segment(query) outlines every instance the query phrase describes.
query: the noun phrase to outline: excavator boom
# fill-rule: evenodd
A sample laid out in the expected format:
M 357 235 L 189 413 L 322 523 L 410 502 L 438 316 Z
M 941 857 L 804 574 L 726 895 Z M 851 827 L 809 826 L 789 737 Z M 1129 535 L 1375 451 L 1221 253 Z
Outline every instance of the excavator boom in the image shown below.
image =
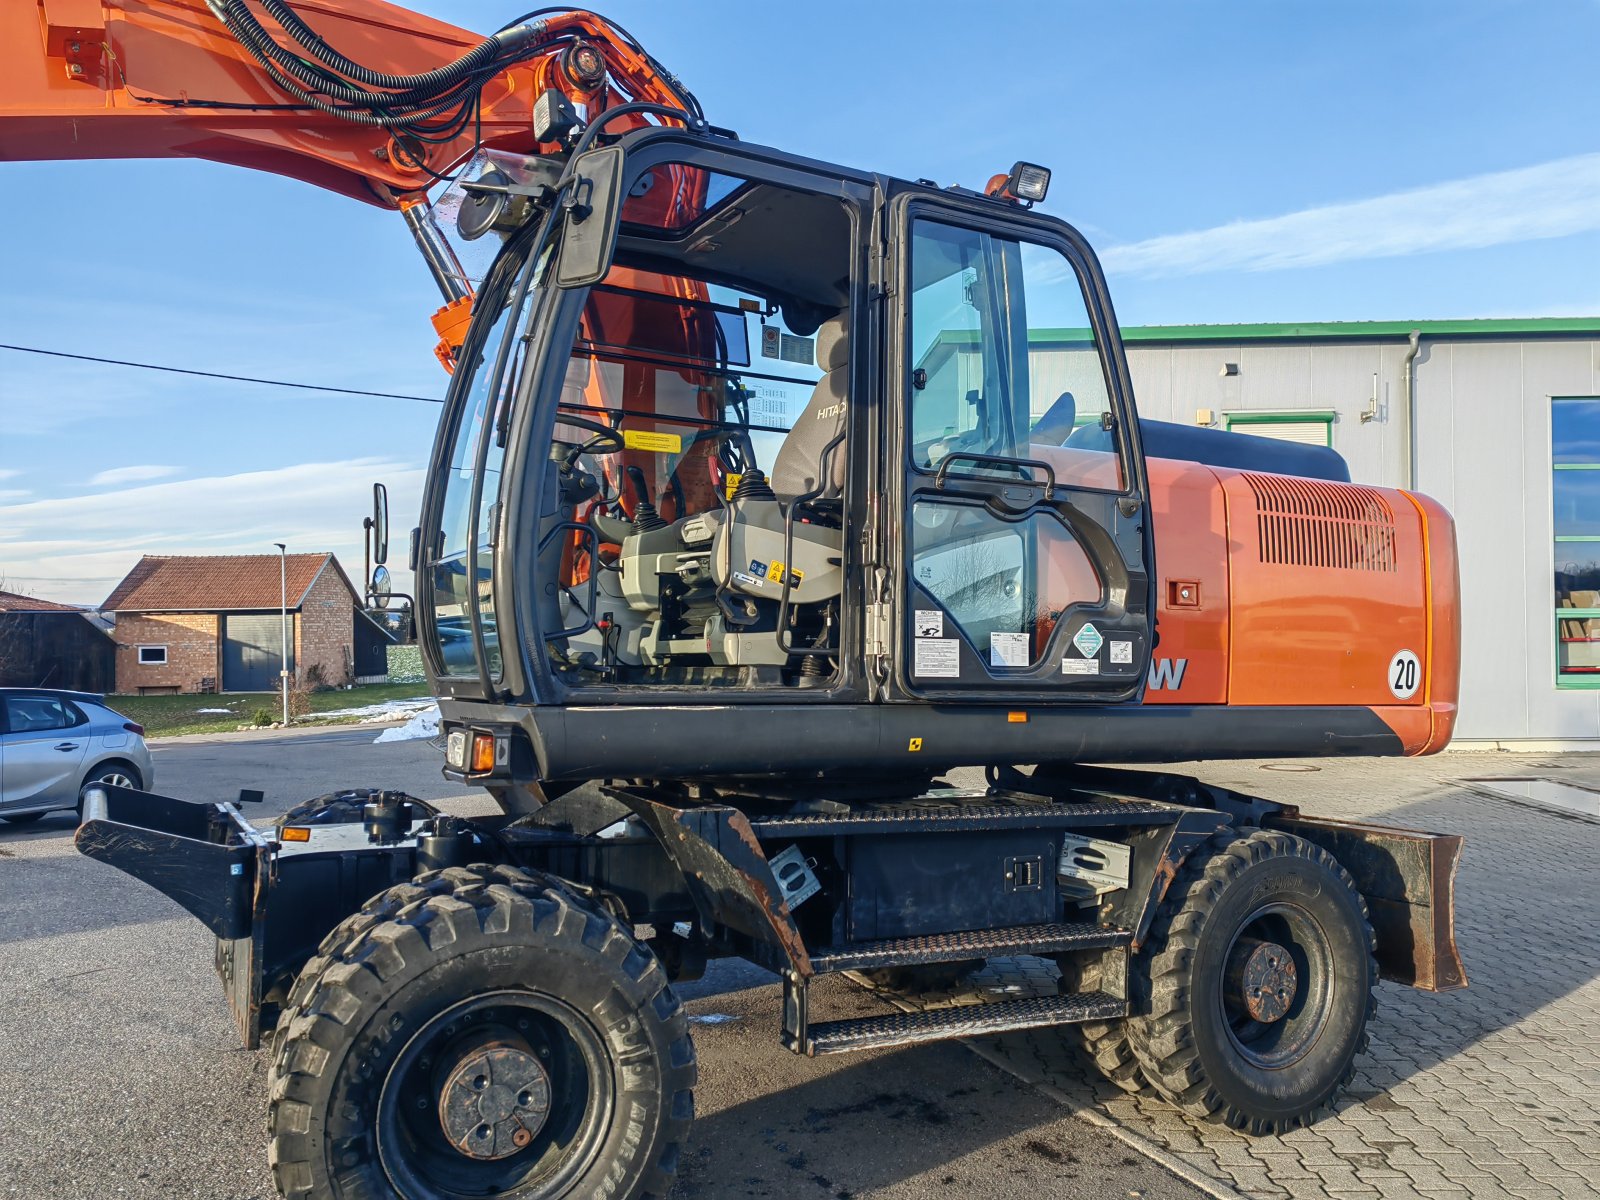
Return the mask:
M 693 102 L 632 40 L 592 13 L 577 11 L 516 23 L 486 52 L 490 39 L 379 0 L 303 0 L 290 9 L 279 0 L 267 0 L 260 14 L 240 0 L 12 0 L 0 6 L 0 160 L 197 157 L 296 178 L 379 206 L 397 208 L 468 158 L 480 146 L 534 154 L 533 109 L 542 92 L 555 88 L 591 118 L 624 98 L 680 107 Z M 336 59 L 358 62 L 365 75 L 414 78 L 469 61 L 454 94 L 437 81 L 443 111 L 425 115 L 409 130 L 346 101 L 327 103 L 329 92 L 362 85 L 317 58 L 295 34 L 303 28 Z M 365 89 L 426 114 L 420 88 Z M 279 52 L 270 66 L 240 37 L 238 30 L 270 38 Z M 306 87 L 307 73 L 329 82 L 322 90 Z M 298 59 L 305 71 L 280 66 Z M 452 131 L 447 117 L 462 118 Z

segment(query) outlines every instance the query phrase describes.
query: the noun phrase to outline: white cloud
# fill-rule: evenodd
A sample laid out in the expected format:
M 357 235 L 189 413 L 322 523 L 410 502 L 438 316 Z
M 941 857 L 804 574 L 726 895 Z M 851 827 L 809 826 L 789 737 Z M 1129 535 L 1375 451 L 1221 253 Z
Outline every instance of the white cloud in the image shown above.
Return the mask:
M 10 479 L 22 473 L 17 469 L 0 469 L 0 480 Z
M 406 533 L 417 520 L 424 471 L 404 463 L 375 457 L 297 465 L 269 470 L 143 485 L 78 496 L 0 505 L 0 575 L 42 598 L 81 603 L 99 603 L 143 554 L 209 554 L 274 553 L 272 542 L 287 541 L 291 552 L 333 551 L 358 587 L 363 558 L 362 518 L 370 512 L 372 482 L 388 484 L 392 525 L 391 552 L 398 543 L 403 563 Z
M 1600 153 L 1576 156 L 1529 167 L 1436 184 L 1359 201 L 1321 206 L 1272 218 L 1237 222 L 1201 231 L 1161 236 L 1109 249 L 1101 256 L 1108 272 L 1149 277 L 1185 275 L 1216 271 L 1264 271 L 1321 266 L 1338 262 L 1484 247 L 1600 230 Z
M 0 489 L 0 501 L 18 499 L 31 495 L 31 491 L 27 489 Z
M 100 471 L 88 481 L 90 486 L 116 485 L 154 480 L 168 477 L 178 473 L 180 468 L 174 466 L 152 465 L 132 465 Z

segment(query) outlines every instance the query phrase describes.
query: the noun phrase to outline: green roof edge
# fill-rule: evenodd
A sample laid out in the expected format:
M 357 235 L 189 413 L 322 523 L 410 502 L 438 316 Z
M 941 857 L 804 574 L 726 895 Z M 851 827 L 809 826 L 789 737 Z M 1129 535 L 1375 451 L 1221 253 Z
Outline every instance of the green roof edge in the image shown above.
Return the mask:
M 1245 324 L 1128 326 L 1121 331 L 1126 342 L 1172 342 L 1394 338 L 1404 340 L 1415 330 L 1425 337 L 1502 335 L 1509 334 L 1600 334 L 1600 316 L 1594 317 L 1551 317 L 1400 321 L 1369 321 Z M 1054 330 L 1030 330 L 1031 339 L 1050 340 Z M 1070 335 L 1076 331 L 1060 330 L 1059 334 Z

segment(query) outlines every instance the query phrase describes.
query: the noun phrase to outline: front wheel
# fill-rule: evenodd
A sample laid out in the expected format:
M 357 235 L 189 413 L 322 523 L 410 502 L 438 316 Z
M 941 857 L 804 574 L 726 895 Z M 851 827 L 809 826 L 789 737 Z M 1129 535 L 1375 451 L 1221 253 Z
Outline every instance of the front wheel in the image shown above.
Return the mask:
M 615 918 L 549 879 L 505 867 L 447 868 L 388 891 L 330 935 L 297 983 L 279 1028 L 271 1074 L 270 1153 L 276 1183 L 283 1196 L 356 1200 L 488 1197 L 523 1200 L 602 1194 L 620 1197 L 666 1196 L 690 1122 L 696 1066 L 686 1018 L 657 960 Z
M 1163 1096 L 1194 1116 L 1216 1115 L 1231 1126 L 1257 1134 L 1274 1133 L 1309 1123 L 1341 1090 L 1366 1046 L 1377 978 L 1374 938 L 1364 901 L 1347 872 L 1325 850 L 1284 832 L 1258 830 L 1193 855 L 1174 883 L 1151 925 L 1146 969 L 1133 972 L 1134 1013 L 1126 1023 L 1129 1044 L 1144 1078 Z

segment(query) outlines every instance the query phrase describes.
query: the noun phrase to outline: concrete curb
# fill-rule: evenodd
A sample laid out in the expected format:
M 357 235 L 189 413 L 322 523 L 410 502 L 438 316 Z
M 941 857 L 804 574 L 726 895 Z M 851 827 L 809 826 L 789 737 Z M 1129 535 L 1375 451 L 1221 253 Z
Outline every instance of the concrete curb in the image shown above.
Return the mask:
M 957 1039 L 964 1048 L 1025 1086 L 1050 1099 L 1087 1124 L 1106 1133 L 1178 1178 L 1216 1200 L 1253 1200 L 1250 1196 L 1205 1173 L 1096 1108 L 1083 1106 L 1079 1101 L 1047 1082 L 1031 1079 L 1005 1058 L 979 1042 L 967 1039 Z M 884 1001 L 907 1013 L 922 1011 L 918 1007 L 871 983 L 853 971 L 846 971 L 846 977 Z
M 377 730 L 404 723 L 411 718 L 407 715 L 373 721 L 332 722 L 287 728 L 268 728 L 166 736 L 146 736 L 146 742 L 153 750 L 166 746 L 213 743 L 264 741 L 274 739 L 293 738 L 336 731 L 368 728 Z
M 1049 1083 L 1029 1080 L 1015 1069 L 1004 1057 L 973 1041 L 962 1040 L 961 1044 L 977 1056 L 1040 1094 L 1048 1097 L 1066 1109 L 1078 1119 L 1109 1134 L 1128 1147 L 1192 1186 L 1217 1200 L 1252 1200 L 1248 1196 L 1204 1173 L 1096 1108 L 1085 1108 L 1077 1101 Z

